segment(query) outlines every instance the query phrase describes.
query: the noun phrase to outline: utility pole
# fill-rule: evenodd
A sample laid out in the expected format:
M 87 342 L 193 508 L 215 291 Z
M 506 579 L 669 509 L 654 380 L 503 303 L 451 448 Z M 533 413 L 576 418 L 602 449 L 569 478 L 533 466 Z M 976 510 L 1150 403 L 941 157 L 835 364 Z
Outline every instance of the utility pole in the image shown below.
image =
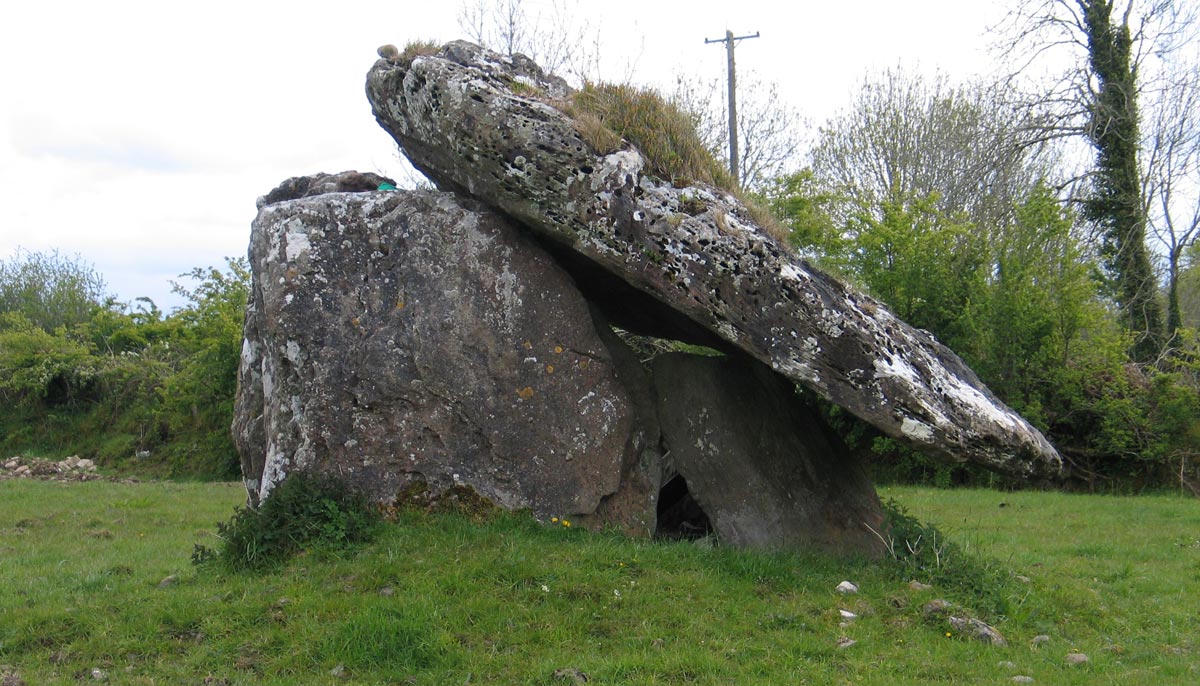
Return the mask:
M 705 39 L 705 44 L 718 43 L 726 43 L 728 70 L 728 104 L 729 120 L 728 124 L 729 138 L 729 165 L 731 174 L 736 185 L 740 186 L 736 105 L 736 83 L 734 50 L 735 52 L 735 42 L 739 40 L 760 37 L 759 31 L 752 35 L 736 37 L 728 29 L 724 38 L 720 39 Z

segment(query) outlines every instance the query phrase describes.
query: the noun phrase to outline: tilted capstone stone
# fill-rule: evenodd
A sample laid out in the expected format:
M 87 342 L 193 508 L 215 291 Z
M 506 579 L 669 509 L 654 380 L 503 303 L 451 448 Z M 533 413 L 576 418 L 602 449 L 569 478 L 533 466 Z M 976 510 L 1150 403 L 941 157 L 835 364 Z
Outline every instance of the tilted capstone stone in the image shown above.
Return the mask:
M 1044 437 L 1020 416 L 997 400 L 960 358 L 925 332 L 905 324 L 879 303 L 815 269 L 759 228 L 744 205 L 728 191 L 699 184 L 679 188 L 648 173 L 646 159 L 630 144 L 615 150 L 596 150 L 581 133 L 579 124 L 554 104 L 569 96 L 560 80 L 547 78 L 530 64 L 457 41 L 432 54 L 399 61 L 378 60 L 368 74 L 367 93 L 377 120 L 395 139 L 412 162 L 442 188 L 477 198 L 547 241 L 587 294 L 603 288 L 589 288 L 588 276 L 600 274 L 608 285 L 615 279 L 642 298 L 637 303 L 650 311 L 665 311 L 728 348 L 746 352 L 779 373 L 917 449 L 957 462 L 973 461 L 1000 472 L 1025 477 L 1054 476 L 1061 471 L 1061 458 Z M 620 326 L 622 312 L 636 309 L 629 300 L 605 311 Z

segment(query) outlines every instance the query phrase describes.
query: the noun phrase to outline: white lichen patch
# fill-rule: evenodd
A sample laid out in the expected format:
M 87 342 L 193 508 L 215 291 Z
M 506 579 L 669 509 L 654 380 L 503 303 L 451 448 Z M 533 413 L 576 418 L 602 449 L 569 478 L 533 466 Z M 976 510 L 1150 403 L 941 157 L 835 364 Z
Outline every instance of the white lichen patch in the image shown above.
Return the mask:
M 901 424 L 901 430 L 902 434 L 914 441 L 922 443 L 931 443 L 934 435 L 934 429 L 927 424 L 909 417 L 905 417 Z
M 797 282 L 799 284 L 803 284 L 810 280 L 808 273 L 802 270 L 794 264 L 790 263 L 784 263 L 780 270 L 780 275 L 783 279 Z
M 633 150 L 621 150 L 605 156 L 601 159 L 597 169 L 593 173 L 591 179 L 591 190 L 597 191 L 604 187 L 610 188 L 623 186 L 629 183 L 636 182 L 645 164 L 644 160 L 640 154 Z
M 294 340 L 288 340 L 285 349 L 285 357 L 295 366 L 301 365 L 303 361 L 303 355 L 299 344 Z
M 294 218 L 285 225 L 285 243 L 284 247 L 286 261 L 293 262 L 301 256 L 311 251 L 311 246 L 304 221 L 299 218 Z

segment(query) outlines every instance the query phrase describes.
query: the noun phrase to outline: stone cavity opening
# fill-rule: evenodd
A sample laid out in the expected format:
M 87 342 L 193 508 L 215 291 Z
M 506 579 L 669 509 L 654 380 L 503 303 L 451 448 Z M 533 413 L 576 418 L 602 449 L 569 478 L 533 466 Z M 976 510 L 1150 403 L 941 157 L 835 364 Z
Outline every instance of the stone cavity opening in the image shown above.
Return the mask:
M 703 538 L 713 533 L 713 527 L 707 515 L 691 495 L 684 477 L 677 474 L 666 481 L 660 490 L 657 503 L 657 521 L 655 538 L 671 540 L 694 540 Z

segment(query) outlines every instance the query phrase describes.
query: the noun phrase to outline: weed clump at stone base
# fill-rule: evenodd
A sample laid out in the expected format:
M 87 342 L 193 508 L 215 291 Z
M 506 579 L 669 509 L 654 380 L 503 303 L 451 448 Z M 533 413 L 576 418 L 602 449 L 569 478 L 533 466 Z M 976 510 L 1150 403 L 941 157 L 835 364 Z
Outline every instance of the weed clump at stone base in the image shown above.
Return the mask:
M 904 581 L 915 580 L 953 591 L 976 606 L 978 610 L 995 615 L 1009 614 L 1011 576 L 1000 564 L 949 540 L 935 525 L 923 522 L 910 515 L 904 507 L 890 499 L 883 503 L 886 520 L 880 535 L 885 544 L 889 563 L 896 578 Z
M 362 497 L 335 479 L 305 472 L 297 472 L 290 475 L 272 490 L 270 496 L 257 509 L 238 507 L 229 521 L 217 523 L 217 535 L 222 541 L 215 549 L 200 545 L 195 546 L 191 561 L 198 566 L 212 565 L 228 571 L 259 571 L 278 565 L 303 549 L 336 552 L 371 540 L 379 529 L 380 519 L 377 510 Z

